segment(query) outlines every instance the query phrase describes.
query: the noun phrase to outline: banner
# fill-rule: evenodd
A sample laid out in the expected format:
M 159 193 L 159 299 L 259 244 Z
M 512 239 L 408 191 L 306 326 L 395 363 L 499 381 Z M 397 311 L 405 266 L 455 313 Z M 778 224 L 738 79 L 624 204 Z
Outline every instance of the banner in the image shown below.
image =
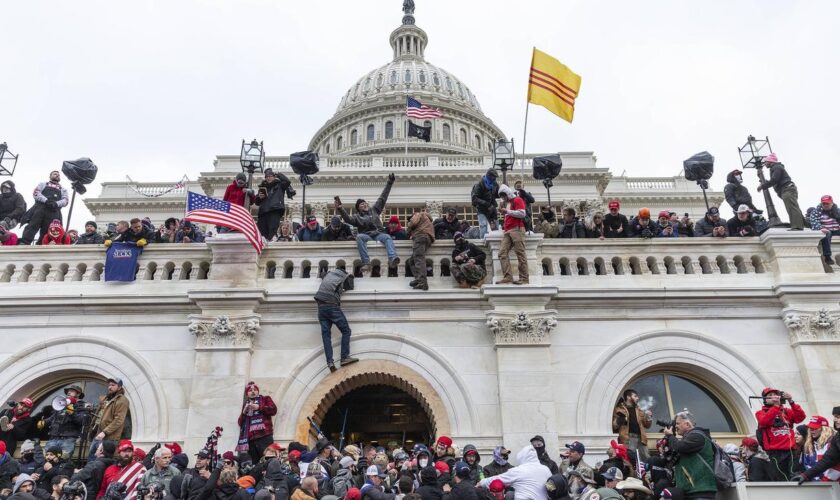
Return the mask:
M 115 242 L 106 250 L 105 271 L 105 281 L 134 281 L 135 277 L 138 257 L 142 254 L 143 249 L 134 243 L 127 243 Z

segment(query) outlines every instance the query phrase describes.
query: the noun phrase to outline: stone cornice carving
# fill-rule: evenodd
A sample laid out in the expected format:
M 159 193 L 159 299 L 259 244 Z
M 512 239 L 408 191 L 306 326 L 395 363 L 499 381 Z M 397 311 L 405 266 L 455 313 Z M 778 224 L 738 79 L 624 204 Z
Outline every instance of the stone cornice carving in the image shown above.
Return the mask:
M 793 345 L 827 343 L 840 343 L 840 311 L 829 311 L 826 307 L 815 312 L 789 311 L 784 315 L 783 320 L 789 331 L 790 338 Z
M 221 315 L 214 317 L 191 315 L 188 331 L 197 338 L 196 350 L 216 349 L 249 350 L 253 348 L 253 340 L 260 327 L 259 319 L 255 316 L 231 318 L 227 315 Z
M 538 313 L 530 315 L 522 310 L 514 314 L 492 314 L 487 321 L 487 325 L 494 337 L 495 345 L 500 346 L 522 345 L 527 346 L 545 346 L 550 345 L 550 332 L 557 324 L 555 317 L 552 313 Z

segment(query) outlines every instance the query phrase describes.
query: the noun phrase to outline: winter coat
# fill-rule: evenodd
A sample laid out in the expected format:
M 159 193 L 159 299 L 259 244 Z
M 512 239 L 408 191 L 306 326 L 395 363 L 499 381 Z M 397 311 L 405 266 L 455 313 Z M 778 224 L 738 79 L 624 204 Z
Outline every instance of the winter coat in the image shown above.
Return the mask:
M 318 291 L 314 297 L 317 302 L 327 304 L 340 305 L 341 296 L 345 290 L 353 290 L 354 286 L 354 276 L 339 268 L 327 273 L 323 278 Z
M 386 232 L 392 239 L 396 241 L 409 240 L 410 238 L 407 231 L 403 227 L 395 231 L 391 231 L 391 228 L 386 228 Z
M 291 500 L 314 500 L 317 498 L 311 495 L 307 492 L 300 488 L 297 488 L 291 497 Z
M 112 238 L 112 242 L 135 243 L 142 239 L 146 240 L 147 243 L 155 241 L 155 234 L 147 231 L 144 227 L 139 233 L 133 232 L 130 227 L 124 232 L 118 233 Z
M 761 184 L 762 189 L 766 189 L 773 187 L 776 193 L 780 198 L 784 188 L 793 182 L 789 175 L 787 173 L 783 164 L 778 162 L 770 165 L 769 170 L 769 179 L 765 182 Z
M 568 458 L 566 458 L 560 463 L 559 468 L 559 472 L 563 474 L 567 478 L 570 471 L 578 471 L 582 473 L 580 474 L 586 475 L 585 471 L 589 471 L 591 473 L 591 477 L 595 478 L 595 473 L 594 468 L 585 462 L 582 457 L 576 464 L 572 464 Z
M 351 241 L 355 240 L 355 236 L 353 235 L 352 228 L 348 224 L 342 223 L 339 229 L 332 228 L 332 225 L 327 225 L 323 230 L 322 241 Z
M 247 429 L 248 434 L 247 439 L 250 441 L 263 437 L 273 435 L 273 418 L 277 412 L 277 408 L 271 397 L 266 395 L 261 395 L 260 397 L 258 412 L 262 414 L 264 427 L 262 430 L 254 431 Z M 241 430 L 247 417 L 240 411 L 238 419 L 238 425 Z
M 486 478 L 479 483 L 480 486 L 487 488 L 492 480 L 500 479 L 506 486 L 515 489 L 514 500 L 547 500 L 547 492 L 545 484 L 552 474 L 548 467 L 542 465 L 533 446 L 529 445 L 518 452 L 516 457 L 519 465 L 498 476 Z
M 490 190 L 485 185 L 483 176 L 473 187 L 471 193 L 471 205 L 476 208 L 476 211 L 490 218 L 496 217 L 497 209 L 496 211 L 499 186 L 495 179 Z
M 429 237 L 432 244 L 435 240 L 435 229 L 431 217 L 425 212 L 420 212 L 413 214 L 407 226 L 407 229 L 412 238 L 416 237 L 418 235 L 425 235 Z
M 610 213 L 606 213 L 603 220 L 606 230 L 605 238 L 627 238 L 630 234 L 630 225 L 627 217 L 621 214 L 620 213 L 614 216 Z M 622 227 L 624 228 L 619 234 L 618 230 Z
M 711 438 L 708 430 L 703 428 L 695 427 L 688 432 L 680 439 L 673 435 L 668 437 L 668 447 L 679 455 L 674 467 L 674 475 L 676 486 L 682 488 L 687 496 L 710 492 L 711 496 L 715 496 L 717 488 L 713 467 L 714 451 Z
M 770 481 L 771 477 L 769 471 L 771 465 L 768 457 L 766 453 L 761 451 L 751 456 L 747 461 L 747 481 L 752 482 L 759 482 Z
M 740 232 L 743 230 L 747 232 L 742 236 L 756 236 L 756 226 L 754 218 L 750 215 L 747 221 L 741 221 L 737 215 L 727 221 L 727 227 L 728 235 L 732 237 L 741 237 Z
M 622 400 L 614 409 L 612 421 L 612 429 L 614 433 L 618 433 L 618 443 L 625 444 L 629 441 L 630 409 Z M 647 446 L 647 430 L 652 426 L 652 419 L 645 414 L 637 405 L 632 409 L 636 412 L 636 417 L 640 430 L 640 443 Z
M 820 461 L 802 474 L 809 480 L 819 477 L 829 469 L 834 467 L 840 464 L 840 433 L 837 433 L 829 442 L 827 448 Z
M 323 237 L 323 228 L 317 222 L 314 229 L 310 229 L 307 225 L 302 226 L 297 233 L 296 238 L 297 236 L 298 241 L 315 242 L 321 241 Z
M 45 462 L 44 449 L 39 443 L 34 448 L 33 453 L 21 456 L 19 460 L 21 474 L 22 473 L 31 475 L 41 468 Z
M 256 199 L 255 195 L 251 194 L 246 194 L 247 188 L 240 188 L 235 181 L 228 185 L 223 196 L 223 201 L 229 202 L 233 205 L 243 206 L 247 195 L 250 204 L 254 204 Z
M 514 467 L 509 462 L 504 465 L 500 465 L 494 461 L 484 467 L 484 477 L 487 478 L 503 474 L 509 470 Z
M 464 264 L 470 259 L 474 259 L 476 265 L 485 268 L 486 253 L 475 245 L 474 243 L 466 242 L 460 246 L 456 245 L 452 252 L 452 260 L 453 264 Z M 467 258 L 459 262 L 455 262 L 455 257 L 465 253 Z
M 479 499 L 475 485 L 472 481 L 464 479 L 454 485 L 449 493 L 445 493 L 442 498 L 444 500 L 477 500 Z
M 651 219 L 648 225 L 643 227 L 640 223 L 638 218 L 633 218 L 630 223 L 631 232 L 631 236 L 641 238 L 654 238 L 659 234 L 660 230 L 657 222 Z
M 480 480 L 484 479 L 484 475 L 483 470 L 480 465 L 481 458 L 475 446 L 471 444 L 464 445 L 462 452 L 464 457 L 464 462 L 468 464 L 470 468 L 470 480 L 473 484 L 472 483 L 473 488 Z M 471 465 L 466 461 L 466 454 L 471 451 L 475 453 L 476 457 L 476 461 Z
M 111 397 L 107 397 L 100 403 L 98 412 L 101 416 L 98 427 L 97 432 L 105 432 L 105 440 L 119 440 L 122 434 L 125 422 L 125 418 L 129 409 L 129 404 L 123 390 L 121 389 Z
M 97 231 L 93 232 L 95 233 L 89 234 L 85 232 L 80 234 L 75 244 L 79 245 L 88 244 L 103 244 L 105 239 L 103 235 Z
M 443 496 L 443 492 L 437 481 L 437 473 L 435 468 L 430 465 L 423 469 L 418 473 L 420 486 L 416 492 L 420 495 L 422 500 L 440 500 Z
M 827 215 L 829 217 L 834 219 L 840 223 L 840 208 L 835 204 L 827 211 L 823 210 L 821 203 L 815 207 L 810 211 L 809 218 L 809 222 L 812 229 L 818 231 L 822 229 L 821 219 L 823 215 Z
M 39 487 L 48 491 L 51 491 L 51 482 L 54 476 L 64 475 L 70 478 L 74 473 L 74 469 L 73 464 L 66 460 L 60 460 L 56 463 L 52 464 L 50 470 L 45 470 L 43 464 L 35 471 L 40 477 L 38 483 Z
M 368 499 L 375 500 L 395 500 L 396 495 L 392 493 L 385 493 L 383 486 L 375 487 L 371 483 L 367 483 L 361 487 L 362 495 L 362 500 Z
M 216 488 L 213 492 L 211 499 L 216 500 L 252 500 L 252 496 L 244 489 L 240 488 L 238 484 L 234 483 L 227 483 Z
M 394 181 L 388 180 L 386 185 L 377 201 L 366 212 L 358 212 L 351 216 L 347 212 L 343 205 L 338 208 L 338 212 L 344 221 L 358 228 L 359 233 L 365 233 L 372 237 L 380 233 L 386 233 L 385 228 L 381 220 L 381 215 L 386 203 Z
M 19 222 L 26 210 L 27 205 L 22 195 L 16 191 L 14 182 L 7 180 L 1 186 L 7 187 L 12 191 L 0 194 L 0 221 L 7 221 L 9 224 L 9 229 L 13 228 Z
M 191 241 L 191 243 L 201 243 L 205 241 L 205 237 L 201 231 L 193 224 L 189 222 L 186 222 L 182 225 L 187 226 L 188 224 L 191 228 L 191 234 L 186 235 Z M 183 227 L 176 232 L 175 239 L 175 243 L 181 243 L 185 234 Z
M 514 190 L 519 197 L 522 198 L 525 203 L 526 215 L 526 219 L 530 220 L 532 216 L 532 206 L 535 202 L 535 198 L 531 193 L 526 191 L 523 188 L 518 190 Z
M 454 238 L 455 233 L 458 232 L 461 223 L 456 216 L 451 223 L 444 217 L 435 219 L 433 223 L 435 232 L 435 239 L 450 239 Z
M 42 236 L 41 245 L 71 245 L 72 242 L 69 236 L 65 232 L 63 227 L 58 223 L 58 235 L 54 237 L 48 232 Z M 52 223 L 49 227 L 53 227 Z
M 140 482 L 143 485 L 148 485 L 157 482 L 159 482 L 163 484 L 168 493 L 170 490 L 170 483 L 175 476 L 180 476 L 180 471 L 175 466 L 171 465 L 162 470 L 158 470 L 156 465 L 151 468 L 152 469 L 147 470 Z
M 104 476 L 104 472 L 106 468 L 115 463 L 114 458 L 108 458 L 102 457 L 88 462 L 82 470 L 74 474 L 70 479 L 71 482 L 76 481 L 80 481 L 84 483 L 87 493 L 87 500 L 94 500 L 98 492 Z
M 563 220 L 558 221 L 558 238 L 565 238 L 569 239 L 576 238 L 586 238 L 586 233 L 585 228 L 582 222 L 576 218 L 573 222 L 567 223 Z
M 255 197 L 255 203 L 259 206 L 258 215 L 262 215 L 271 212 L 285 211 L 285 203 L 284 201 L 286 194 L 290 200 L 296 193 L 291 187 L 291 182 L 283 173 L 275 172 L 275 181 L 269 184 L 264 180 L 259 184 L 258 189 L 265 189 L 266 194 L 265 198 Z
M 713 235 L 713 228 L 722 226 L 726 227 L 726 225 L 722 219 L 719 219 L 718 222 L 715 222 L 710 219 L 708 215 L 707 215 L 702 219 L 695 223 L 694 235 L 697 237 L 708 237 Z M 727 232 L 728 234 L 728 227 Z
M 49 430 L 49 439 L 55 439 L 76 438 L 81 435 L 82 428 L 86 420 L 84 416 L 75 411 L 69 413 L 66 409 L 59 411 L 55 411 L 45 420 L 46 425 Z
M 0 438 L 6 445 L 6 449 L 12 452 L 16 450 L 18 442 L 27 438 L 34 422 L 28 414 L 27 416 L 20 418 L 13 423 L 14 427 L 9 432 L 0 432 Z
M 606 227 L 603 223 L 599 225 L 594 225 L 594 224 L 590 227 L 586 228 L 586 237 L 594 239 L 595 238 L 600 238 L 602 237 L 606 238 Z
M 658 231 L 656 235 L 657 237 L 668 238 L 677 238 L 680 236 L 679 225 L 670 221 L 664 224 L 658 224 Z M 671 227 L 671 234 L 666 234 L 664 229 Z
M 735 179 L 735 171 L 728 174 L 726 179 L 728 183 L 724 188 L 724 195 L 727 202 L 732 208 L 733 212 L 737 212 L 738 207 L 742 204 L 747 205 L 752 211 L 756 211 L 757 209 L 752 202 L 752 197 L 747 187 Z
M 20 474 L 20 469 L 19 462 L 13 458 L 10 453 L 6 452 L 0 458 L 0 490 L 5 489 L 11 489 L 13 485 L 11 478 Z
M 39 209 L 46 209 L 59 211 L 69 203 L 68 193 L 66 189 L 57 183 L 49 182 L 41 182 L 36 187 L 33 193 L 36 204 L 34 208 Z M 47 202 L 55 202 L 56 208 L 47 207 Z
M 779 451 L 788 451 L 794 449 L 795 445 L 795 438 L 793 426 L 805 420 L 806 414 L 798 404 L 792 402 L 789 408 L 784 408 L 780 406 L 763 406 L 755 415 L 758 425 L 758 431 L 761 435 L 762 439 L 761 447 L 766 451 L 776 450 Z M 780 418 L 779 422 L 781 426 L 777 427 L 773 425 L 776 421 L 776 417 Z

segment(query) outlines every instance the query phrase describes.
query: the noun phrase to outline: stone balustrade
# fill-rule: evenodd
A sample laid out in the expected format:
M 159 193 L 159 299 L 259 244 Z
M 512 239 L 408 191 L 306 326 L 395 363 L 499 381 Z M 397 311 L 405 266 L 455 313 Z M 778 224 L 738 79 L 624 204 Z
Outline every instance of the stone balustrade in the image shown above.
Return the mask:
M 737 280 L 739 275 L 766 275 L 771 281 L 783 273 L 826 275 L 817 250 L 820 234 L 809 232 L 795 233 L 782 230 L 772 230 L 757 238 L 727 239 L 695 238 L 639 240 L 543 239 L 541 235 L 528 236 L 526 246 L 532 284 L 553 284 L 573 280 L 594 280 L 619 277 L 625 280 L 642 280 L 647 277 L 677 281 L 730 276 L 729 280 Z M 361 262 L 355 242 L 316 242 L 269 243 L 260 257 L 248 257 L 251 247 L 238 235 L 230 234 L 211 239 L 210 244 L 150 244 L 138 260 L 136 281 L 226 281 L 230 274 L 213 274 L 213 265 L 225 263 L 219 249 L 222 242 L 228 255 L 236 255 L 235 273 L 255 282 L 263 282 L 268 287 L 303 280 L 314 280 L 324 273 L 337 268 L 344 268 L 363 280 L 400 282 L 412 275 L 408 263 L 411 252 L 411 241 L 399 241 L 394 243 L 403 262 L 395 269 L 388 269 L 385 247 L 375 241 L 368 244 L 373 272 L 365 276 L 360 273 Z M 103 280 L 105 248 L 99 246 L 47 247 L 46 246 L 0 248 L 0 285 L 46 282 L 94 282 Z M 432 286 L 445 288 L 454 286 L 450 271 L 453 246 L 450 241 L 437 241 L 426 256 L 428 274 Z M 499 254 L 501 233 L 491 233 L 485 242 L 479 242 L 488 254 L 488 282 L 500 273 Z M 516 265 L 515 255 L 511 253 L 512 263 Z

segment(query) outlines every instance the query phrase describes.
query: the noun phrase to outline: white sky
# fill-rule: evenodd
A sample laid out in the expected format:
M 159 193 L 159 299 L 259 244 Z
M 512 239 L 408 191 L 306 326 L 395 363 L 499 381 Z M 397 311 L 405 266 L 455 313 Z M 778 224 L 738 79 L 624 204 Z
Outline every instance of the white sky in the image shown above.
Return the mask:
M 90 1 L 11 0 L 3 2 L 0 38 L 0 139 L 21 156 L 14 180 L 30 204 L 32 187 L 65 160 L 89 155 L 99 166 L 99 177 L 86 196 L 98 195 L 100 180 L 177 181 L 185 172 L 193 180 L 220 154 L 238 154 L 240 139 L 264 139 L 268 154 L 281 155 L 306 148 L 312 135 L 333 113 L 342 95 L 364 73 L 390 60 L 389 33 L 401 23 L 401 0 L 333 1 L 244 0 Z M 531 108 L 526 152 L 595 151 L 600 165 L 631 176 L 677 175 L 684 158 L 707 149 L 718 159 L 712 186 L 721 190 L 727 172 L 740 165 L 736 150 L 750 134 L 769 138 L 799 188 L 803 212 L 827 192 L 839 197 L 837 163 L 840 156 L 840 107 L 837 97 L 840 1 L 624 1 L 498 0 L 474 1 L 416 0 L 416 23 L 428 33 L 427 60 L 456 74 L 475 94 L 487 115 L 521 146 L 530 51 L 533 45 L 561 60 L 584 78 L 572 126 L 539 107 Z M 78 199 L 70 226 L 80 228 L 90 216 Z M 754 187 L 754 171 L 744 177 Z M 776 200 L 781 217 L 786 220 L 782 203 Z

